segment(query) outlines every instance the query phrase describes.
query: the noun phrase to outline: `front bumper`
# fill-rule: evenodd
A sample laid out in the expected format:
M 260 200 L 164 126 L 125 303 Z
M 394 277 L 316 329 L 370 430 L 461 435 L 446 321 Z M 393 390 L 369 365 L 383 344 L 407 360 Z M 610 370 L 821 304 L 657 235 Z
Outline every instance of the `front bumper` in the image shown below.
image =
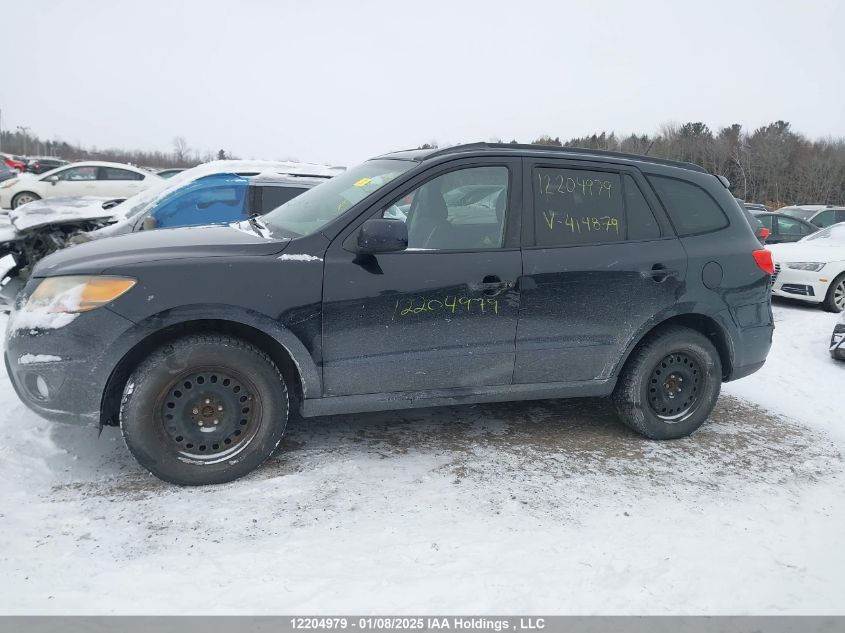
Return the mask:
M 11 203 L 13 196 L 12 191 L 15 187 L 2 188 L 2 183 L 0 183 L 0 208 L 8 210 L 12 209 L 11 208 Z
M 824 272 L 824 267 L 821 271 L 815 272 L 788 268 L 787 264 L 783 263 L 778 265 L 778 271 L 774 279 L 772 287 L 772 294 L 776 296 L 801 300 L 814 303 L 820 303 L 825 299 L 831 280 Z
M 13 312 L 9 319 L 6 336 L 5 361 L 8 373 L 16 392 L 24 404 L 43 417 L 53 421 L 99 425 L 103 393 L 114 368 L 132 342 L 128 332 L 135 324 L 106 308 L 99 308 L 90 312 L 76 315 L 66 315 L 69 319 L 56 320 L 53 325 L 63 324 L 56 328 L 31 327 L 20 312 Z
M 845 360 L 845 324 L 839 324 L 835 326 L 831 339 L 829 350 L 831 355 L 834 359 Z

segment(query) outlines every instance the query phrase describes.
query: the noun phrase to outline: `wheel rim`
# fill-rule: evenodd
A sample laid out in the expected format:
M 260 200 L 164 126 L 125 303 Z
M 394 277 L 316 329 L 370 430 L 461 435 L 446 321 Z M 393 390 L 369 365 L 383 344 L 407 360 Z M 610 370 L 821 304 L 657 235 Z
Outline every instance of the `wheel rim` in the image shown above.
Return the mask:
M 161 393 L 157 407 L 158 421 L 172 450 L 184 461 L 208 464 L 216 463 L 229 459 L 246 448 L 255 437 L 260 425 L 262 416 L 262 400 L 258 392 L 247 378 L 235 370 L 218 368 L 202 368 L 185 372 L 170 382 Z
M 705 379 L 705 374 L 699 362 L 691 355 L 676 352 L 668 355 L 658 362 L 650 377 L 648 385 L 648 399 L 650 407 L 657 417 L 668 423 L 678 423 L 692 415 L 700 403 Z
M 833 296 L 834 302 L 836 306 L 840 311 L 845 310 L 845 279 L 844 279 L 835 287 Z
M 35 201 L 37 199 L 30 195 L 26 194 L 22 194 L 17 198 L 15 207 L 21 206 L 24 204 Z

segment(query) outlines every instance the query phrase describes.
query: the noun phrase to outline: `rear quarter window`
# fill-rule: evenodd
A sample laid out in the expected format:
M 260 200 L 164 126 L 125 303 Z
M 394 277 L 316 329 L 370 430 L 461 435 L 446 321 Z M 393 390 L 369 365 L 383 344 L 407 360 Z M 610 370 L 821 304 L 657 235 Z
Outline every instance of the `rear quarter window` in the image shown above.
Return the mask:
M 727 216 L 715 200 L 702 188 L 697 185 L 677 179 L 668 177 L 649 175 L 648 180 L 656 192 L 668 214 L 676 231 L 680 236 L 711 232 L 727 227 L 729 223 Z

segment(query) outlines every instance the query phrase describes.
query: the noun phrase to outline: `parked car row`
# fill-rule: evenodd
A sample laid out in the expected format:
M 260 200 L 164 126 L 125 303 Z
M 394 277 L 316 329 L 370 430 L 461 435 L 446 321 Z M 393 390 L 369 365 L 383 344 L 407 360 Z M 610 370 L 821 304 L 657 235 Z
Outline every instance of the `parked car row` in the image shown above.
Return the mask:
M 34 265 L 49 253 L 74 244 L 144 230 L 235 222 L 266 213 L 334 175 L 339 169 L 313 165 L 265 161 L 215 161 L 180 173 L 169 180 L 160 179 L 154 186 L 127 199 L 89 196 L 42 199 L 18 206 L 9 213 L 11 227 L 0 231 L 0 258 L 11 256 L 0 275 L 3 282 L 0 295 L 7 309 L 11 304 L 17 291 L 29 276 Z

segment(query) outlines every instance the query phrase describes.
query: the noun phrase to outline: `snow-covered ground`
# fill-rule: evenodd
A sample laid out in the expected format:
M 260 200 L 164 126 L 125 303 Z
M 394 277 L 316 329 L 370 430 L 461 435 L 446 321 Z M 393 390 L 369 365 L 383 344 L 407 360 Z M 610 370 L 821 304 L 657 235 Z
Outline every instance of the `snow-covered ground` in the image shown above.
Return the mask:
M 843 474 L 845 364 L 830 360 L 826 345 L 836 317 L 813 308 L 777 303 L 775 344 L 768 365 L 754 376 L 726 386 L 712 419 L 692 438 L 666 443 L 648 442 L 620 427 L 603 401 L 556 401 L 446 408 L 292 421 L 280 452 L 256 474 L 244 480 L 216 488 L 182 489 L 166 486 L 142 472 L 127 453 L 116 430 L 107 428 L 98 441 L 95 430 L 54 425 L 40 419 L 19 404 L 3 371 L 0 388 L 0 613 L 547 613 L 739 613 L 772 614 L 845 613 L 845 490 Z

